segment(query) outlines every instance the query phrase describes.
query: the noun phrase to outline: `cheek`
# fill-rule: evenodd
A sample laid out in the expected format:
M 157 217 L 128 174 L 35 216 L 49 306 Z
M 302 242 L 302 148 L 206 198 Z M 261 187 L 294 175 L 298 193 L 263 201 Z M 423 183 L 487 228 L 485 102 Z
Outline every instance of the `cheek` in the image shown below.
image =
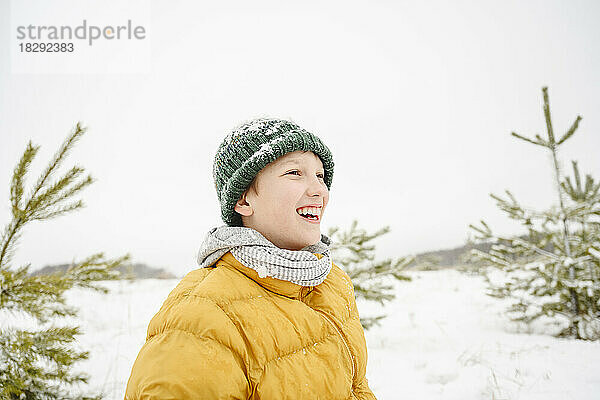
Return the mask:
M 297 202 L 297 198 L 293 196 L 293 193 L 282 191 L 277 196 L 273 198 L 269 208 L 271 208 L 270 212 L 275 215 L 282 216 L 288 216 L 292 213 L 295 213 L 295 206 Z
M 291 210 L 295 212 L 295 208 L 300 200 L 302 199 L 303 192 L 298 185 L 289 185 L 281 188 L 281 190 L 279 193 L 279 200 L 278 205 L 283 211 L 287 211 Z

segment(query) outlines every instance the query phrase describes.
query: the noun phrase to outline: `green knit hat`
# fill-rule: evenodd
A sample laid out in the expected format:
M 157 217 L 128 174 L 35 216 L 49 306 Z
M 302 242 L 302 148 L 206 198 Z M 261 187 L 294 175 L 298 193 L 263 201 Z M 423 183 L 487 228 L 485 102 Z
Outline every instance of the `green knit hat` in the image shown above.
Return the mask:
M 307 131 L 290 121 L 272 118 L 259 118 L 241 124 L 228 134 L 219 146 L 214 159 L 213 170 L 213 177 L 221 209 L 221 218 L 229 226 L 243 226 L 241 215 L 234 211 L 235 204 L 261 169 L 271 162 L 288 153 L 296 151 L 312 151 L 321 159 L 325 172 L 324 181 L 329 190 L 332 182 L 334 165 L 331 152 L 316 135 Z

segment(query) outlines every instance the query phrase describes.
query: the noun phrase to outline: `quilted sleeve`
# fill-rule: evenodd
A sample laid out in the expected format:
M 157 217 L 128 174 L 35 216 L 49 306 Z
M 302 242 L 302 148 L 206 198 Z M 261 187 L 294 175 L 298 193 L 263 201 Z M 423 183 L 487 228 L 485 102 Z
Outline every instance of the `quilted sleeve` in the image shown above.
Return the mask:
M 250 384 L 247 378 L 248 363 L 243 352 L 244 346 L 243 341 L 237 329 L 224 311 L 211 299 L 193 295 L 184 284 L 180 284 L 182 291 L 176 288 L 169 296 L 159 311 L 150 322 L 145 343 L 142 347 L 133 365 L 126 389 L 125 400 L 209 399 L 246 400 L 251 395 Z
M 191 333 L 181 330 L 171 330 L 153 337 L 143 345 L 133 366 L 126 390 L 125 400 L 208 399 L 246 399 L 250 396 L 249 383 L 244 372 L 243 363 L 233 351 L 216 340 L 198 337 Z

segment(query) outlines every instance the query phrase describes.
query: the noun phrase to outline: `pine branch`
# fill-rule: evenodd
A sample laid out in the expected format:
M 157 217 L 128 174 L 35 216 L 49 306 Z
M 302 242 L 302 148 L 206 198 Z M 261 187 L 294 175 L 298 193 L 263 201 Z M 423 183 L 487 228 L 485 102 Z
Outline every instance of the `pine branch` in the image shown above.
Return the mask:
M 545 147 L 549 146 L 548 145 L 548 143 L 543 140 L 540 136 L 536 134 L 536 138 L 539 139 L 535 141 L 526 137 L 520 135 L 514 132 L 511 132 L 511 135 L 518 138 L 533 144 Z
M 126 255 L 112 260 L 104 260 L 104 253 L 98 253 L 90 256 L 81 262 L 73 265 L 66 271 L 65 276 L 72 280 L 74 287 L 87 288 L 104 293 L 108 292 L 106 288 L 98 285 L 98 282 L 121 279 L 121 275 L 117 270 L 118 267 L 130 261 L 130 255 Z
M 69 368 L 76 362 L 89 358 L 89 352 L 78 352 L 65 347 L 75 341 L 75 336 L 81 334 L 78 327 L 52 327 L 39 331 L 35 331 L 8 329 L 0 331 L 0 355 L 4 362 L 3 372 L 0 376 L 0 398 L 12 398 L 20 396 L 24 393 L 31 398 L 42 398 L 57 399 L 74 398 L 70 394 L 62 389 L 60 383 L 71 385 L 77 383 L 88 383 L 89 375 L 69 372 Z M 51 365 L 51 369 L 44 368 L 45 363 Z
M 44 200 L 49 198 L 49 194 L 38 197 L 37 193 L 44 187 L 47 180 L 51 174 L 60 164 L 70 149 L 86 130 L 78 122 L 76 128 L 72 134 L 65 140 L 52 160 L 41 175 L 26 202 L 25 206 L 21 209 L 20 205 L 23 200 L 23 182 L 29 167 L 40 146 L 34 146 L 29 142 L 26 149 L 14 170 L 11 182 L 11 200 L 13 219 L 5 229 L 0 250 L 0 267 L 6 267 L 8 264 L 8 259 L 13 252 L 19 237 L 18 233 L 23 226 L 32 219 L 42 219 L 43 208 L 38 207 Z M 52 217 L 61 215 L 61 210 L 55 210 L 49 213 L 48 217 Z M 70 210 L 64 210 L 65 213 Z M 80 207 L 70 209 L 73 210 Z M 36 218 L 36 213 L 39 213 Z
M 582 117 L 578 115 L 576 119 L 572 125 L 569 129 L 557 143 L 557 146 L 561 144 L 573 135 L 575 131 L 578 127 L 580 120 L 581 122 Z
M 547 132 L 549 140 L 549 146 L 555 146 L 555 142 L 553 129 L 551 119 L 549 102 L 548 95 L 548 90 L 547 86 L 542 88 L 543 94 L 544 104 L 543 108 L 547 127 Z
M 57 207 L 47 210 L 40 210 L 36 212 L 36 213 L 32 215 L 31 220 L 46 220 L 54 218 L 68 213 L 75 210 L 83 208 L 83 201 L 79 200 L 75 202 L 64 206 Z
M 0 308 L 16 312 L 25 312 L 43 323 L 54 317 L 75 316 L 77 310 L 66 305 L 64 295 L 66 291 L 76 287 L 86 288 L 107 293 L 107 289 L 97 283 L 104 281 L 120 279 L 121 277 L 116 268 L 130 260 L 130 256 L 126 255 L 115 259 L 105 260 L 102 252 L 91 256 L 79 263 L 75 264 L 65 272 L 56 272 L 51 274 L 36 276 L 29 275 L 29 266 L 22 267 L 14 271 L 6 270 L 0 270 L 3 284 L 0 294 Z
M 51 186 L 47 188 L 44 192 L 39 194 L 36 198 L 31 200 L 30 209 L 28 216 L 30 218 L 39 220 L 44 218 L 41 217 L 47 209 L 58 204 L 72 196 L 93 182 L 92 177 L 88 175 L 86 178 L 78 182 L 75 182 L 76 178 L 85 170 L 76 166 L 70 170 L 61 178 Z M 72 184 L 71 188 L 67 187 Z
M 576 188 L 578 192 L 581 192 L 581 182 L 579 172 L 576 161 L 572 160 L 572 164 L 574 172 L 575 182 L 576 180 Z M 559 144 L 563 141 L 561 140 L 560 142 L 559 140 Z
M 1 239 L 0 262 L 0 269 L 7 268 L 12 259 L 16 246 L 21 235 L 20 230 L 23 224 L 21 219 L 17 218 L 12 220 L 4 229 Z M 0 283 L 0 290 L 1 288 L 1 281 Z
M 484 240 L 488 240 L 492 237 L 491 235 L 491 231 L 489 227 L 485 222 L 484 220 L 480 220 L 480 222 L 483 226 L 483 228 L 480 228 L 474 225 L 470 224 L 469 223 L 469 228 L 470 228 L 478 233 L 479 233 L 479 235 L 475 235 L 473 239 L 484 241 Z
M 25 151 L 14 170 L 11 182 L 11 202 L 14 218 L 20 218 L 21 203 L 24 191 L 23 182 L 28 169 L 32 161 L 35 157 L 40 146 L 33 146 L 32 142 L 29 141 Z
M 32 203 L 37 197 L 38 191 L 45 187 L 47 179 L 48 179 L 53 171 L 60 166 L 64 158 L 72 147 L 80 138 L 84 134 L 87 129 L 81 126 L 80 122 L 78 122 L 74 131 L 63 143 L 53 158 L 39 178 L 29 197 L 29 200 L 24 209 L 25 213 L 29 211 Z
M 385 315 L 379 315 L 381 316 L 369 317 L 360 317 L 360 322 L 364 329 L 367 330 L 375 326 L 380 326 L 381 324 L 381 320 L 385 318 L 387 316 Z

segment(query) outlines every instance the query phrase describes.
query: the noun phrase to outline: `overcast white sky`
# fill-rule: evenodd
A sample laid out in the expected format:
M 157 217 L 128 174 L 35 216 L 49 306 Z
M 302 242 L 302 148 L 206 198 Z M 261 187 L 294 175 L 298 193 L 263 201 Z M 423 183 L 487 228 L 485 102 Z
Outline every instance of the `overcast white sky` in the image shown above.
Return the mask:
M 9 57 L 14 35 L 8 1 L 0 2 L 0 222 L 5 225 L 10 219 L 9 186 L 12 170 L 29 140 L 42 146 L 31 172 L 35 178 L 78 120 L 90 128 L 64 165 L 82 164 L 98 181 L 82 193 L 87 208 L 68 216 L 26 227 L 14 264 L 32 263 L 32 268 L 79 259 L 98 250 L 115 257 L 129 251 L 135 260 L 182 274 L 196 267 L 195 254 L 206 230 L 221 223 L 211 173 L 213 154 L 225 134 L 238 123 L 257 116 L 287 117 L 319 135 L 332 150 L 336 164 L 329 207 L 322 226 L 348 226 L 354 217 L 369 231 L 389 224 L 392 231 L 378 242 L 383 256 L 396 256 L 464 244 L 470 224 L 484 218 L 497 232 L 515 232 L 519 228 L 499 211 L 489 193 L 501 194 L 507 188 L 528 207 L 544 208 L 556 202 L 548 153 L 509 136 L 512 130 L 528 136 L 545 133 L 541 87 L 548 85 L 555 132 L 562 135 L 580 113 L 583 119 L 575 136 L 562 147 L 560 157 L 570 173 L 570 159 L 579 159 L 580 169 L 600 179 L 600 27 L 599 1 L 407 1 L 267 2 L 138 1 L 133 9 L 124 9 L 120 2 L 91 2 L 87 12 L 69 14 L 73 26 L 84 18 L 99 25 L 131 19 L 145 24 L 150 57 L 139 73 L 13 74 Z M 53 25 L 65 19 L 59 3 L 45 1 L 34 7 L 36 20 Z M 100 70 L 107 57 L 87 54 Z M 94 19 L 100 3 L 107 14 Z

